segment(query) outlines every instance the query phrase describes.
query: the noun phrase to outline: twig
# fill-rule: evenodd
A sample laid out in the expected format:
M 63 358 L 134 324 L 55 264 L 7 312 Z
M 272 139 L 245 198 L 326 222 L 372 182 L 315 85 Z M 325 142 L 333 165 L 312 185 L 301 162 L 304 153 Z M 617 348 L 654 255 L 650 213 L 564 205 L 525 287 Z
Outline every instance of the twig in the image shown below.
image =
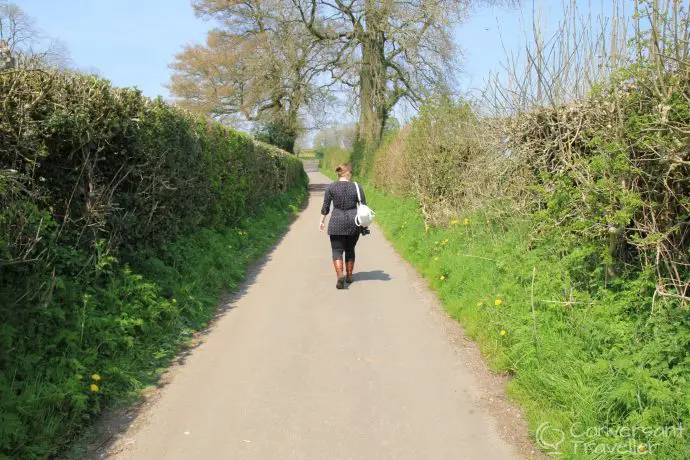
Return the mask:
M 531 305 L 533 321 L 533 338 L 535 347 L 538 352 L 539 348 L 537 330 L 537 326 L 535 306 L 534 291 L 534 286 L 536 274 L 536 267 L 533 267 L 533 271 L 531 289 Z
M 540 302 L 556 304 L 569 305 L 574 305 L 578 304 L 583 305 L 592 305 L 596 303 L 595 301 L 589 302 L 581 302 L 569 301 L 567 302 L 561 301 L 541 300 L 540 301 Z
M 490 258 L 479 256 L 470 255 L 464 254 L 459 254 L 459 253 L 456 255 L 465 257 L 476 258 L 491 261 L 496 263 L 500 262 L 498 260 Z

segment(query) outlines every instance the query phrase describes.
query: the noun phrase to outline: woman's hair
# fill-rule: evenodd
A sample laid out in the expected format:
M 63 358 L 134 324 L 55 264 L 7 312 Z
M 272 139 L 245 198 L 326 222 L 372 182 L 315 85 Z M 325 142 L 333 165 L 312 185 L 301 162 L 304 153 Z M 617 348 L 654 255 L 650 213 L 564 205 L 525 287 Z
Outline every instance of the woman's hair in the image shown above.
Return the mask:
M 345 176 L 349 173 L 351 174 L 352 172 L 352 168 L 350 164 L 349 163 L 345 163 L 338 166 L 335 170 L 336 174 L 337 174 L 338 178 Z

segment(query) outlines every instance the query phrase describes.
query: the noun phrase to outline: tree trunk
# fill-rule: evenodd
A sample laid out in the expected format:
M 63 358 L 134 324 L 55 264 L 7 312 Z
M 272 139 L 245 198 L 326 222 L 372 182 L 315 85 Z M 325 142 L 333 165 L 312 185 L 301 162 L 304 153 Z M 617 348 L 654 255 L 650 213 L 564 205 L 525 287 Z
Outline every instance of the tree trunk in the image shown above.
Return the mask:
M 361 38 L 362 54 L 360 73 L 360 97 L 359 140 L 364 143 L 365 149 L 377 147 L 381 139 L 384 124 L 387 113 L 386 104 L 386 84 L 384 46 L 384 34 L 382 30 L 382 12 L 374 0 L 366 0 L 365 5 L 366 30 Z

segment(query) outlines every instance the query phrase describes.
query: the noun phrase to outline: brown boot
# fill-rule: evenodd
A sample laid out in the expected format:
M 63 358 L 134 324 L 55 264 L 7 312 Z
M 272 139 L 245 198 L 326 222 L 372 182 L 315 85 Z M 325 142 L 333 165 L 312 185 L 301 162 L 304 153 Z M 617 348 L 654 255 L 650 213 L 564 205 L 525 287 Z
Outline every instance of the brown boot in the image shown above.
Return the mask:
M 337 281 L 336 288 L 339 289 L 344 289 L 345 285 L 345 277 L 343 271 L 344 267 L 343 266 L 343 259 L 338 259 L 333 261 L 334 269 L 335 267 L 337 277 Z
M 352 283 L 353 281 L 353 277 L 352 279 L 354 266 L 354 261 L 349 261 L 347 262 L 346 263 L 346 279 L 347 283 Z

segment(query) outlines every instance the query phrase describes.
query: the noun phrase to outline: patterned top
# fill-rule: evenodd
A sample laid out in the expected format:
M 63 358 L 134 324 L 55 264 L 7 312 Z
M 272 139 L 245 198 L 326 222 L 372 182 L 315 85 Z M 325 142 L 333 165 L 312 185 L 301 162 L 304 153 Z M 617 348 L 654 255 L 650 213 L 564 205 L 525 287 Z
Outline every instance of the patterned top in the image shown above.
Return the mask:
M 357 235 L 360 228 L 356 226 L 355 221 L 358 198 L 356 188 L 353 182 L 345 181 L 338 181 L 330 184 L 326 189 L 321 214 L 328 215 L 332 201 L 333 205 L 333 212 L 328 225 L 328 235 Z M 366 205 L 366 199 L 363 188 L 359 185 L 360 192 L 362 199 L 362 203 Z

